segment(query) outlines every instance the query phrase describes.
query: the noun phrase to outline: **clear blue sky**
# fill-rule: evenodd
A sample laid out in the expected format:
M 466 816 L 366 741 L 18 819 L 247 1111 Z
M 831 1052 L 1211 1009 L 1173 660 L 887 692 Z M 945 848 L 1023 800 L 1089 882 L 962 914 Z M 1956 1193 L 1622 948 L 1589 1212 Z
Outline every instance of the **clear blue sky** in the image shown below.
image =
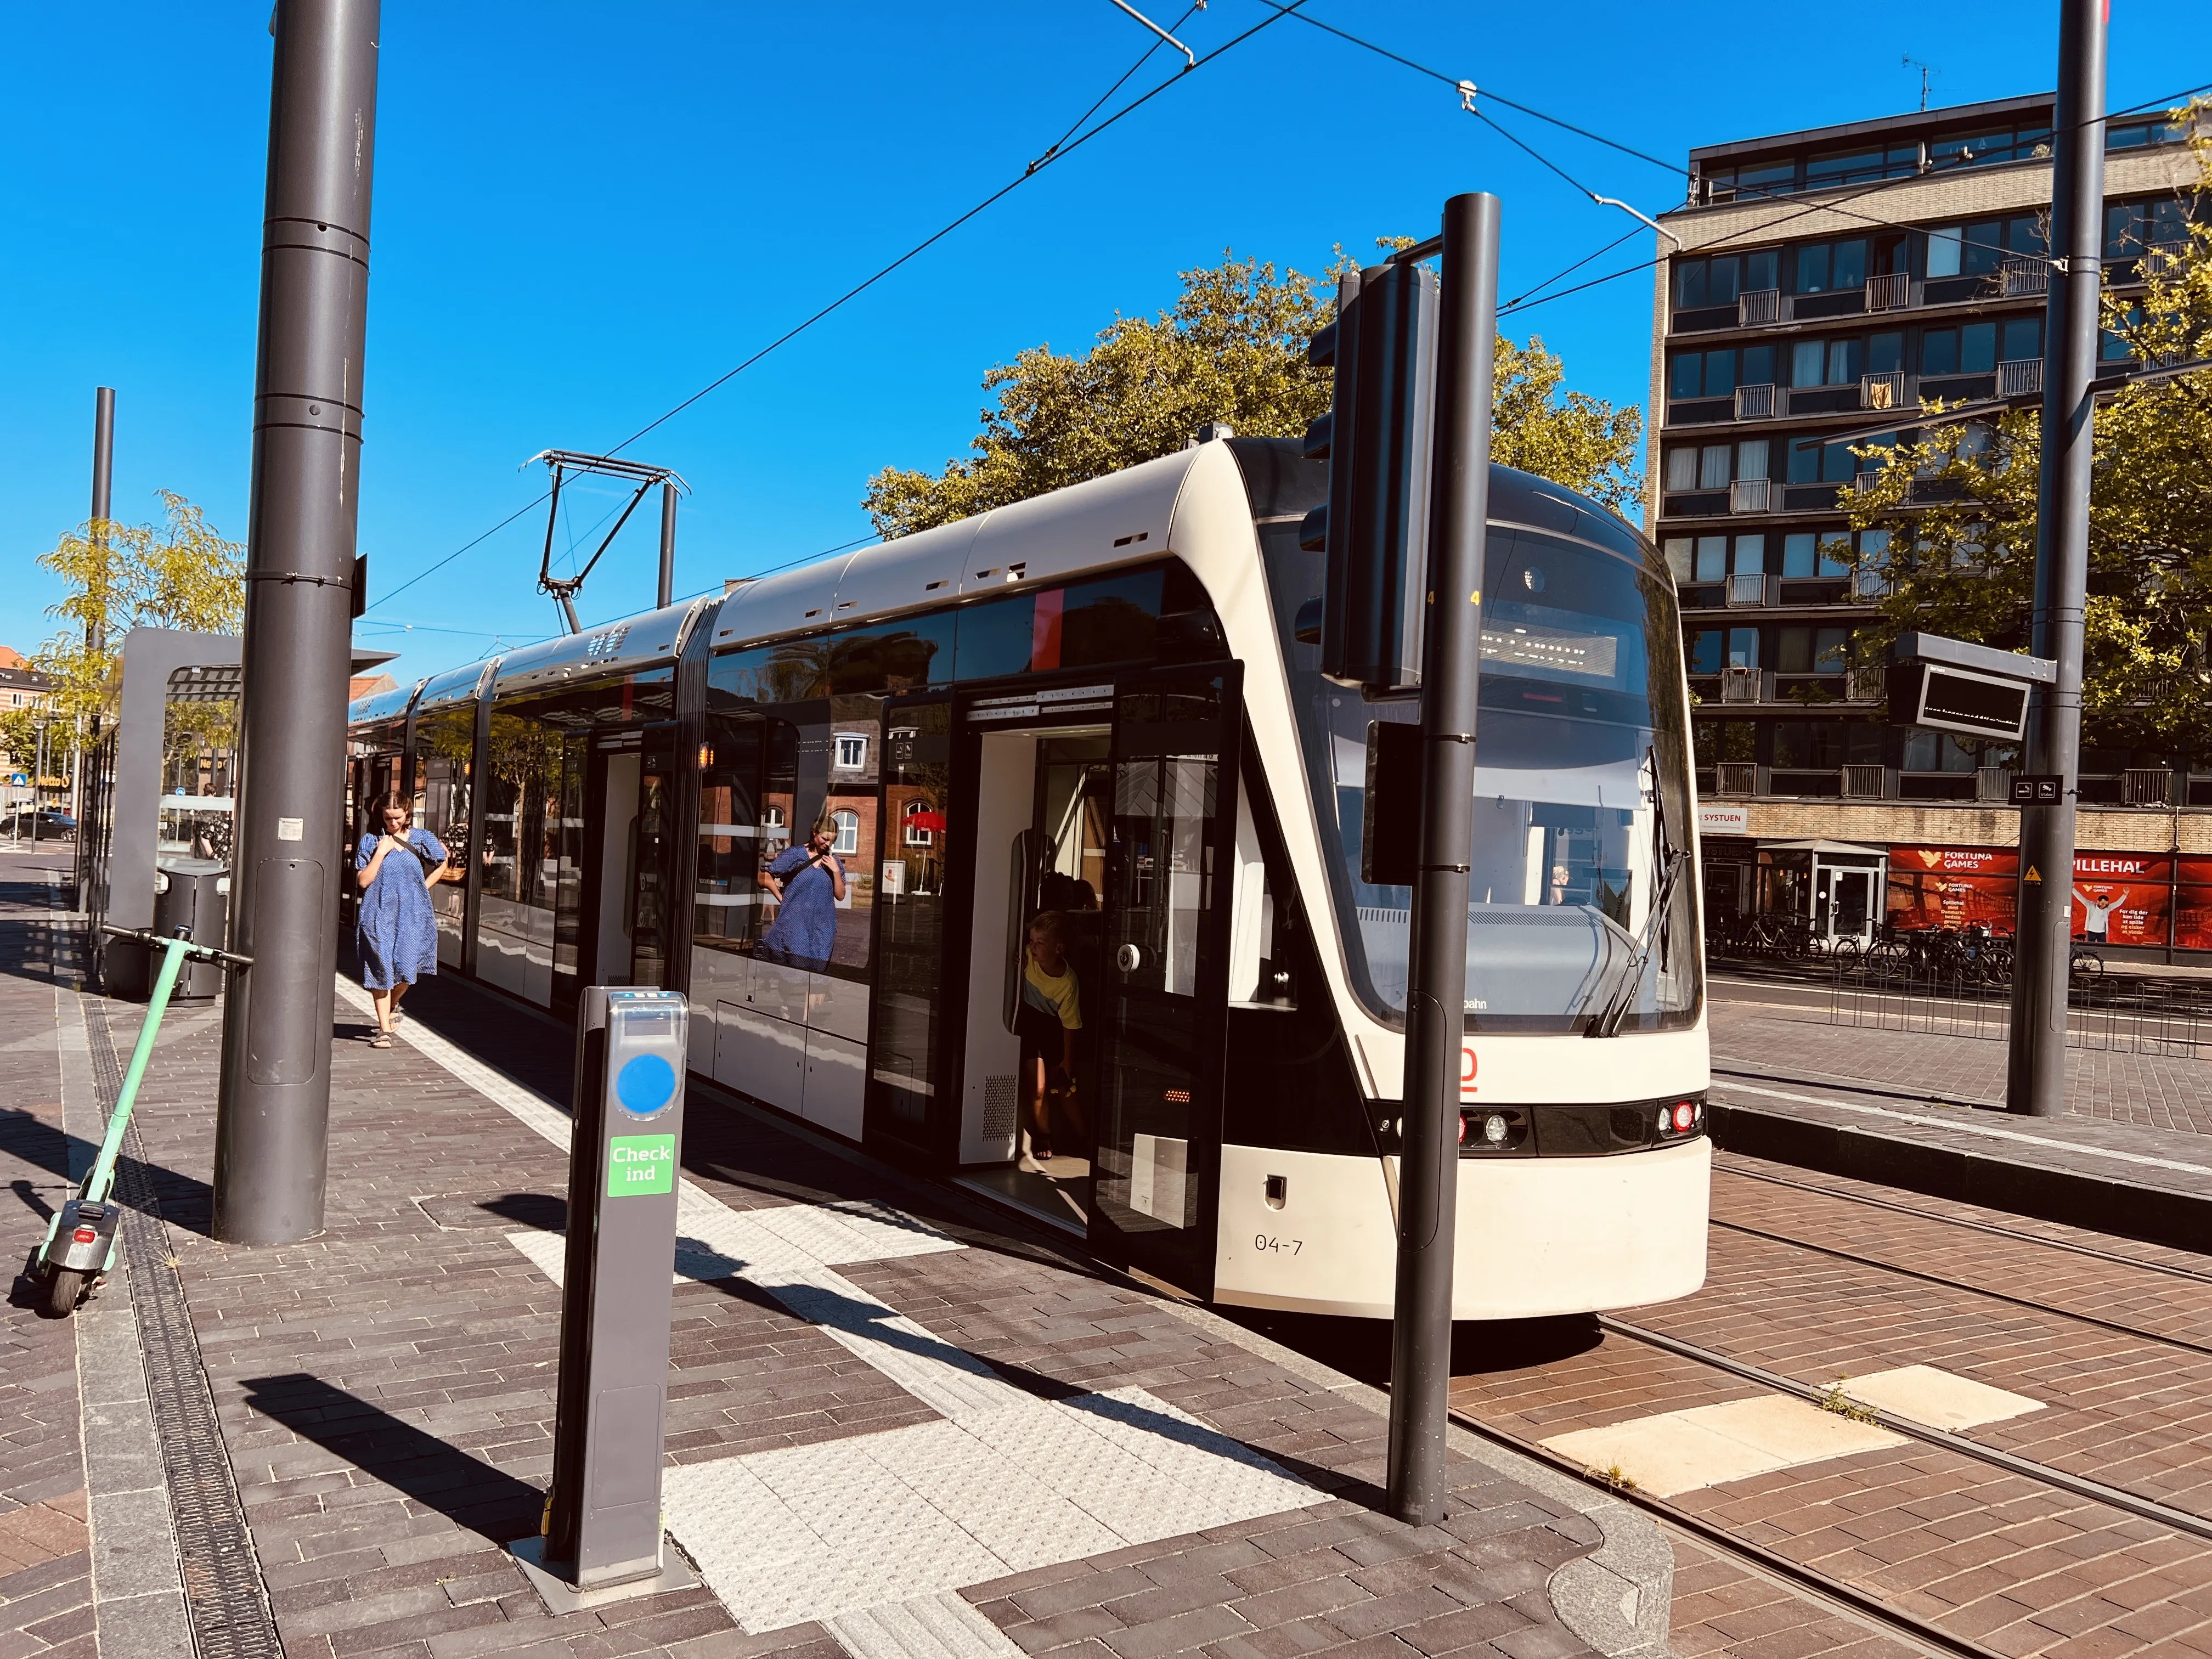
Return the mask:
M 1015 175 L 1137 58 L 1150 37 L 1106 0 L 1021 7 L 858 3 L 837 9 L 386 2 L 378 126 L 361 540 L 380 597 L 530 501 L 543 477 L 517 465 L 542 447 L 608 447 Z M 1286 20 L 1210 64 L 629 452 L 678 468 L 697 489 L 683 512 L 678 587 L 690 592 L 864 536 L 863 482 L 884 464 L 939 466 L 973 435 L 983 371 L 1038 341 L 1079 350 L 1113 315 L 1168 303 L 1178 271 L 1232 249 L 1312 270 L 1380 234 L 1428 234 L 1443 196 L 1486 187 L 1504 198 L 1509 297 L 1628 229 L 1462 112 L 1448 88 Z M 54 588 L 31 562 L 86 514 L 93 387 L 118 387 L 117 516 L 152 518 L 157 487 L 181 490 L 244 539 L 270 48 L 268 0 L 6 7 L 0 22 L 0 640 L 28 650 L 50 631 Z M 1441 69 L 1679 163 L 1691 145 L 1911 109 L 1919 88 L 1902 54 L 1936 64 L 1939 104 L 2021 94 L 2051 84 L 2056 3 L 1824 15 L 1803 34 L 1772 8 L 1602 3 L 1510 8 L 1308 0 L 1309 10 Z M 543 517 L 534 513 L 375 610 L 359 636 L 404 649 L 394 672 L 412 678 L 550 630 L 554 607 L 533 591 Z M 1651 289 L 1639 274 L 1516 319 L 1565 355 L 1573 385 L 1617 401 L 1641 401 L 1646 383 Z M 2116 107 L 2212 79 L 2200 0 L 2124 0 L 2113 7 L 2112 101 Z M 1680 177 L 1496 107 L 1498 118 L 1592 187 L 1656 212 L 1680 199 Z M 650 603 L 656 519 L 642 511 L 585 592 L 587 620 Z M 1212 0 L 1183 35 L 1202 54 L 1268 15 L 1261 0 Z M 1176 58 L 1163 48 L 1122 94 L 1166 77 Z M 1589 270 L 1649 257 L 1644 232 Z

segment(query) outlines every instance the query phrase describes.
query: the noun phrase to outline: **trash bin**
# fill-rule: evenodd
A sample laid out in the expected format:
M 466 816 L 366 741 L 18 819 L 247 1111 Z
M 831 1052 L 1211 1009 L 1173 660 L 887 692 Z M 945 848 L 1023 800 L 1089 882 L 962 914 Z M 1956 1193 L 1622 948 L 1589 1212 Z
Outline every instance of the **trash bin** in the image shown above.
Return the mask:
M 156 861 L 154 932 L 162 937 L 173 936 L 179 927 L 188 927 L 195 942 L 219 945 L 224 943 L 230 875 L 227 866 L 219 860 L 174 857 Z M 172 996 L 175 1001 L 209 1000 L 219 995 L 224 988 L 225 974 L 220 963 L 194 957 L 182 966 Z M 158 972 L 158 960 L 149 969 Z

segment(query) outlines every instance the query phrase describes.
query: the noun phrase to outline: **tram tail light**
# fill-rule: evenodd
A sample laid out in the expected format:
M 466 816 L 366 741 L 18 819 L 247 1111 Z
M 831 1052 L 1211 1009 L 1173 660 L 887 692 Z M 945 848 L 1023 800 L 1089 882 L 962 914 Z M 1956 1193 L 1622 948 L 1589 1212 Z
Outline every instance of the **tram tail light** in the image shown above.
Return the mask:
M 1703 1126 L 1704 1103 L 1700 1097 L 1687 1097 L 1661 1104 L 1658 1114 L 1658 1126 L 1662 1139 L 1692 1134 Z

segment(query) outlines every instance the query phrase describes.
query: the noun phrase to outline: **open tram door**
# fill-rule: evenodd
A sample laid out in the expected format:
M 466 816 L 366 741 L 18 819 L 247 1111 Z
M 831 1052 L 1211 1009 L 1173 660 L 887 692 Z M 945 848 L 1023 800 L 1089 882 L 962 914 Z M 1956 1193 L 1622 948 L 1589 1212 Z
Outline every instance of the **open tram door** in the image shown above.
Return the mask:
M 1204 1297 L 1212 1293 L 1224 1069 L 1230 905 L 1241 713 L 1241 665 L 1232 663 L 1126 679 L 1117 686 L 1111 754 L 1112 800 L 1105 878 L 1103 979 L 1095 998 L 1101 1096 L 1094 1109 L 1096 1149 L 1087 1237 L 1100 1259 L 1134 1269 Z

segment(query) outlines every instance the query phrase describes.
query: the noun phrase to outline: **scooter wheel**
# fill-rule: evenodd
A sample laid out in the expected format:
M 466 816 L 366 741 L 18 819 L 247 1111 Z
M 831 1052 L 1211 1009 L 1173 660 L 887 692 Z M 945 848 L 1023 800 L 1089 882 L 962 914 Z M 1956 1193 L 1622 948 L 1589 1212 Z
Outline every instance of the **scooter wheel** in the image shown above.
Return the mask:
M 52 1273 L 46 1286 L 46 1310 L 53 1317 L 66 1317 L 75 1311 L 92 1276 L 88 1271 L 60 1269 Z

